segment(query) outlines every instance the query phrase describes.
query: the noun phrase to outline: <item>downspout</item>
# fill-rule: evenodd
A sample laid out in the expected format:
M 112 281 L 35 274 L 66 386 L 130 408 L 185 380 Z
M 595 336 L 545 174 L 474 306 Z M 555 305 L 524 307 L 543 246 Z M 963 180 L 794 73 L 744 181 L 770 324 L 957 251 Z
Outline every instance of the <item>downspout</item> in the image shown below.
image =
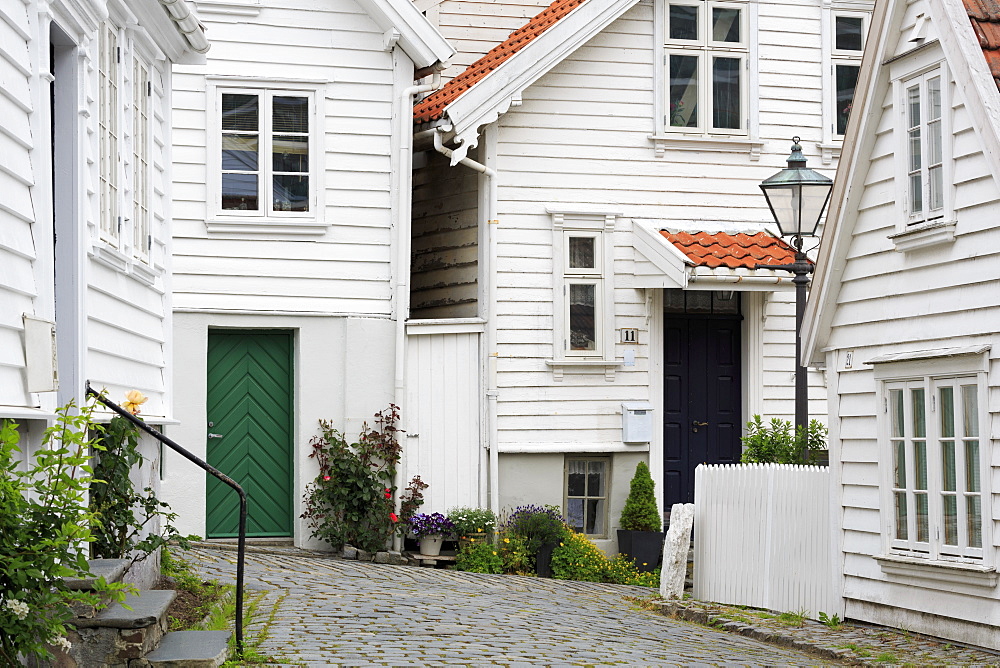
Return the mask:
M 406 366 L 406 323 L 409 313 L 409 289 L 410 267 L 412 198 L 413 97 L 418 94 L 437 90 L 441 85 L 441 71 L 446 65 L 437 62 L 431 83 L 406 87 L 401 91 L 398 110 L 400 146 L 399 151 L 398 185 L 399 189 L 398 221 L 395 298 L 396 324 L 395 349 L 394 398 L 396 402 L 401 402 L 405 388 Z M 402 478 L 406 465 L 406 446 L 401 450 L 401 459 L 394 476 L 393 484 L 396 490 L 400 490 L 403 482 Z M 393 549 L 398 551 L 402 544 L 402 537 L 397 534 L 393 538 Z M 398 492 L 396 502 L 398 511 Z

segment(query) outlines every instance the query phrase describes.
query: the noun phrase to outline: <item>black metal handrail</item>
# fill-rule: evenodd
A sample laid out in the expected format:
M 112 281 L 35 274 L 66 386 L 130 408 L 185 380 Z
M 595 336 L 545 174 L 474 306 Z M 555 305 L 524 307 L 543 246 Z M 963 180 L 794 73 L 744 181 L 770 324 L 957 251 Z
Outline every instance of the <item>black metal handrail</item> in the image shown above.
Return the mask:
M 99 402 L 172 449 L 200 467 L 236 491 L 240 499 L 240 508 L 237 559 L 236 586 L 235 636 L 238 655 L 241 659 L 243 655 L 243 592 L 247 505 L 246 493 L 237 482 L 161 433 L 92 388 L 88 380 L 86 387 L 86 394 L 93 397 Z

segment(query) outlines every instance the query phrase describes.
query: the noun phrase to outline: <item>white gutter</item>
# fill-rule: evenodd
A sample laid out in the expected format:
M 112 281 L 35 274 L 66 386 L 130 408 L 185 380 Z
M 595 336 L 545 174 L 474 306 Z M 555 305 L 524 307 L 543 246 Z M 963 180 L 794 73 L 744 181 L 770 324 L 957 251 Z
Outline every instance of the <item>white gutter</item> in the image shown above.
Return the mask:
M 189 44 L 192 50 L 200 54 L 206 54 L 210 48 L 210 44 L 205 34 L 205 28 L 191 10 L 187 0 L 159 0 Z
M 398 170 L 398 219 L 395 298 L 395 312 L 396 318 L 394 392 L 395 401 L 401 404 L 406 384 L 406 321 L 409 315 L 410 296 L 409 291 L 411 239 L 412 195 L 413 102 L 413 97 L 418 94 L 437 90 L 441 85 L 441 71 L 447 65 L 437 62 L 431 83 L 422 85 L 411 85 L 400 92 L 398 111 L 400 144 Z M 406 453 L 408 448 L 404 447 L 401 452 L 401 458 L 393 480 L 394 487 L 398 490 L 402 489 L 403 482 L 402 478 L 406 465 Z M 393 538 L 393 549 L 399 550 L 402 538 L 396 534 Z
M 416 134 L 414 138 L 423 138 L 429 135 L 433 136 L 433 146 L 436 151 L 451 160 L 454 153 L 454 151 L 444 146 L 442 137 L 444 132 L 439 128 L 434 128 L 422 131 Z M 457 162 L 491 178 L 496 177 L 496 172 L 485 165 L 467 157 L 463 157 Z

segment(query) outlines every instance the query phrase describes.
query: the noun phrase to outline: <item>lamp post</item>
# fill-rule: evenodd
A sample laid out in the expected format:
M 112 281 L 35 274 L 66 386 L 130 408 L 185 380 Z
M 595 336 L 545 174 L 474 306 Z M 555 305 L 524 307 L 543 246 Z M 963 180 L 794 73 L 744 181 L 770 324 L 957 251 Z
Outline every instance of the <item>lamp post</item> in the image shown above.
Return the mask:
M 795 418 L 796 434 L 801 427 L 803 434 L 808 427 L 808 399 L 807 376 L 801 360 L 801 330 L 806 298 L 806 289 L 809 283 L 808 275 L 813 271 L 813 266 L 802 249 L 802 236 L 815 236 L 819 221 L 830 197 L 833 183 L 831 179 L 806 167 L 806 158 L 802 155 L 799 137 L 792 137 L 793 144 L 786 168 L 763 181 L 760 185 L 772 214 L 782 236 L 792 236 L 795 250 L 794 263 L 784 265 L 757 264 L 758 268 L 782 269 L 794 273 L 793 283 L 796 289 L 795 400 Z

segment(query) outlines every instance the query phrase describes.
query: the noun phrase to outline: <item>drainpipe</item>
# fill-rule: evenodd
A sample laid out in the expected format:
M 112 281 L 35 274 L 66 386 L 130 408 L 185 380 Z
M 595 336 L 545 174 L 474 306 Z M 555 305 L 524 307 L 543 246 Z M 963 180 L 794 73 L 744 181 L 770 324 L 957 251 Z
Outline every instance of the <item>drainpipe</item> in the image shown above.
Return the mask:
M 406 323 L 409 313 L 409 296 L 412 196 L 413 97 L 421 93 L 434 91 L 441 87 L 441 71 L 447 66 L 443 62 L 434 65 L 433 77 L 430 84 L 412 85 L 401 90 L 398 111 L 400 144 L 399 148 L 398 189 L 398 222 L 395 297 L 396 324 L 395 351 L 394 396 L 396 402 L 402 402 L 405 385 L 406 363 Z M 396 489 L 402 489 L 403 473 L 406 467 L 406 448 L 404 446 L 393 482 Z M 393 549 L 398 551 L 402 544 L 402 537 L 393 535 Z

